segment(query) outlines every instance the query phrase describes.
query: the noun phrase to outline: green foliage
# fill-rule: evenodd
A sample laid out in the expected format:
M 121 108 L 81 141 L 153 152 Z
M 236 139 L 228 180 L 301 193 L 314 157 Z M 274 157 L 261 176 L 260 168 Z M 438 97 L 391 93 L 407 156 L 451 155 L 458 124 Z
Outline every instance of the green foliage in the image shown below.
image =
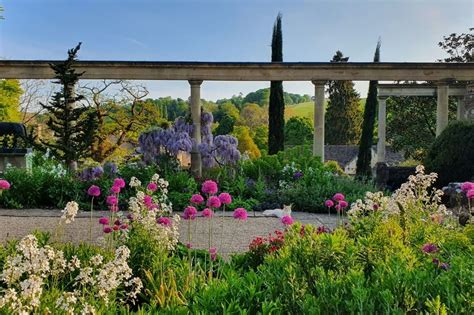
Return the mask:
M 377 91 L 378 81 L 370 81 L 367 99 L 365 105 L 362 127 L 361 139 L 360 139 L 356 171 L 356 176 L 359 178 L 369 178 L 372 176 L 371 163 L 375 121 L 378 103 Z M 380 47 L 381 43 L 379 38 L 376 48 L 374 58 L 374 62 L 380 62 Z
M 351 81 L 330 81 L 328 89 L 329 95 L 328 105 L 326 114 L 325 125 L 325 144 L 340 145 L 357 144 L 360 140 L 362 116 L 359 106 L 360 99 L 358 94 L 354 88 L 354 83 Z M 350 57 L 344 57 L 341 51 L 337 51 L 331 62 L 347 62 Z
M 21 88 L 19 80 L 5 80 L 1 79 L 0 82 L 0 121 L 15 122 L 21 121 L 19 104 L 20 100 L 20 97 L 23 92 Z
M 234 128 L 234 130 L 233 135 L 237 138 L 238 142 L 238 148 L 240 152 L 244 154 L 247 153 L 250 158 L 253 159 L 259 158 L 261 155 L 260 151 L 254 142 L 250 135 L 250 131 L 248 127 L 242 126 L 238 126 Z
M 245 104 L 240 113 L 240 117 L 239 124 L 245 126 L 249 127 L 251 130 L 255 130 L 257 128 L 268 124 L 268 111 L 261 107 L 257 104 L 253 103 Z
M 224 135 L 231 134 L 234 130 L 234 126 L 236 121 L 233 117 L 226 114 L 221 118 L 221 119 L 218 126 L 213 133 L 217 136 L 218 135 Z
M 266 126 L 259 126 L 253 131 L 252 138 L 255 143 L 261 152 L 263 150 L 268 151 L 268 127 Z
M 308 144 L 312 142 L 314 130 L 312 125 L 309 119 L 304 117 L 292 117 L 286 122 L 284 131 L 285 133 L 285 145 L 297 145 Z
M 219 105 L 218 109 L 214 114 L 213 112 L 215 122 L 219 122 L 226 116 L 227 116 L 231 117 L 234 121 L 238 121 L 239 117 L 240 117 L 240 113 L 237 107 L 231 103 L 230 102 L 226 102 L 226 103 Z
M 449 125 L 434 141 L 428 152 L 425 160 L 425 164 L 428 170 L 438 173 L 438 177 L 437 186 L 445 185 L 451 182 L 460 182 L 470 180 L 474 177 L 474 124 L 470 122 L 456 122 Z

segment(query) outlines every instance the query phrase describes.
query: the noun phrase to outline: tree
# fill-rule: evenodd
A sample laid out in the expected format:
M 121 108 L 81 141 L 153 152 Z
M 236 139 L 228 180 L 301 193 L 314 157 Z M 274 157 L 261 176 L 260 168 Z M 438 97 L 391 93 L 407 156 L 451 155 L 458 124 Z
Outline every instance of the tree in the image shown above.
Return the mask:
M 77 53 L 80 50 L 81 42 L 76 47 L 68 51 L 68 58 L 63 62 L 50 65 L 55 73 L 55 83 L 61 86 L 60 91 L 56 92 L 48 104 L 41 103 L 41 106 L 48 111 L 49 117 L 47 124 L 50 130 L 54 132 L 54 141 L 41 141 L 45 147 L 50 149 L 52 154 L 57 158 L 64 161 L 70 169 L 75 169 L 75 162 L 89 154 L 89 148 L 93 139 L 93 132 L 95 129 L 95 117 L 93 113 L 89 112 L 87 107 L 83 106 L 78 106 L 78 102 L 82 100 L 84 97 L 75 93 L 75 86 L 79 79 L 82 73 L 77 73 L 73 67 L 76 61 Z
M 0 121 L 18 122 L 21 121 L 20 113 L 19 108 L 20 110 L 20 98 L 23 92 L 21 88 L 19 80 L 0 80 Z
M 292 145 L 301 145 L 309 143 L 312 141 L 314 130 L 310 120 L 308 118 L 295 116 L 290 118 L 285 125 L 285 144 Z
M 474 62 L 474 57 L 473 53 L 474 49 L 474 35 L 471 33 L 464 33 L 458 35 L 455 33 L 443 37 L 443 41 L 439 42 L 438 45 L 440 47 L 448 53 L 449 57 L 437 61 L 452 62 Z M 470 28 L 471 32 L 474 30 L 474 28 Z
M 360 141 L 356 169 L 356 176 L 359 178 L 370 178 L 372 173 L 371 170 L 371 165 L 372 149 L 374 133 L 374 128 L 378 103 L 377 89 L 378 81 L 372 80 L 369 84 L 368 96 L 366 100 L 363 120 L 362 129 L 362 133 Z M 373 61 L 376 62 L 380 62 L 380 49 L 381 43 L 379 38 L 376 48 Z
M 247 103 L 242 109 L 240 113 L 239 124 L 241 125 L 248 126 L 251 130 L 255 130 L 259 126 L 268 124 L 268 113 L 261 107 L 257 104 L 253 103 Z
M 233 132 L 235 123 L 235 119 L 229 115 L 225 114 L 221 119 L 218 126 L 213 133 L 217 136 L 218 135 L 223 135 L 230 134 Z
M 285 105 L 284 103 L 283 86 L 282 81 L 272 81 L 270 88 L 269 115 L 269 148 L 268 153 L 272 155 L 280 151 L 284 150 L 284 109 Z M 272 62 L 283 62 L 283 48 L 282 29 L 281 14 L 278 14 L 273 30 L 272 45 Z
M 263 150 L 268 151 L 268 126 L 266 125 L 261 125 L 254 130 L 251 135 L 253 140 L 261 152 Z
M 218 109 L 215 113 L 214 118 L 216 122 L 220 122 L 222 118 L 226 115 L 230 116 L 231 117 L 236 121 L 240 118 L 240 113 L 238 109 L 234 104 L 229 101 L 223 104 L 219 105 Z
M 355 89 L 352 81 L 330 81 L 328 90 L 329 96 L 326 118 L 325 125 L 326 134 L 325 135 L 325 144 L 342 145 L 355 144 L 360 140 L 361 128 L 361 123 L 362 117 L 359 105 L 359 96 Z M 331 62 L 347 62 L 350 57 L 344 57 L 342 51 L 337 51 Z
M 260 151 L 254 142 L 250 134 L 249 128 L 244 126 L 235 126 L 233 135 L 237 138 L 238 142 L 238 150 L 243 154 L 248 154 L 248 155 L 251 159 L 255 159 L 260 157 L 261 155 Z

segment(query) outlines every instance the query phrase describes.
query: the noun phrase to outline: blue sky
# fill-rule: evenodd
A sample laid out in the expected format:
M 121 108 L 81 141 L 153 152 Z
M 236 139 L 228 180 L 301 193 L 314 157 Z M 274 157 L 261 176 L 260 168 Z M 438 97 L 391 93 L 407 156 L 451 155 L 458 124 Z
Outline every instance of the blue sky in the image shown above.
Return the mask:
M 474 0 L 459 0 L 441 1 L 433 0 L 325 1 L 231 0 L 171 1 L 134 0 L 0 0 L 3 7 L 5 20 L 0 21 L 0 58 L 11 59 L 63 59 L 68 48 L 73 47 L 79 40 L 83 42 L 79 59 L 114 60 L 236 61 L 269 61 L 272 28 L 276 15 L 281 11 L 283 19 L 284 61 L 329 61 L 336 50 L 340 50 L 353 61 L 371 61 L 378 36 L 382 38 L 382 61 L 433 61 L 445 55 L 437 46 L 443 35 L 454 32 L 467 32 L 469 27 L 474 27 Z M 270 85 L 265 82 L 205 82 L 202 87 L 202 97 L 208 99 L 229 97 L 240 92 L 244 93 Z M 155 82 L 146 82 L 153 97 L 164 96 L 187 97 L 190 91 L 187 82 Z M 307 82 L 286 82 L 285 88 L 288 92 L 313 94 L 312 84 Z M 359 81 L 356 86 L 364 98 L 367 84 Z

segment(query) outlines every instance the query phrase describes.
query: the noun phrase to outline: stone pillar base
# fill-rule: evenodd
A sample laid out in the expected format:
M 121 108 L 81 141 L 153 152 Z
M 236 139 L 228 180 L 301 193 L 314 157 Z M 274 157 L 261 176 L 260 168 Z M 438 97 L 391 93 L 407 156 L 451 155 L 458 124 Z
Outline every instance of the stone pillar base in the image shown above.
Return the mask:
M 4 173 L 8 166 L 12 166 L 13 167 L 31 169 L 31 160 L 29 160 L 27 154 L 31 153 L 31 149 L 0 149 L 0 173 Z

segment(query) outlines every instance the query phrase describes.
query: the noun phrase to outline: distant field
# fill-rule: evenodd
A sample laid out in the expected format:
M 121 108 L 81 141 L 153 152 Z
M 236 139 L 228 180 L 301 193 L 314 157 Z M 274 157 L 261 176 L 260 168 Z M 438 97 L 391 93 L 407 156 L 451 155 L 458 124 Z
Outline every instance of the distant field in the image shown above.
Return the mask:
M 296 104 L 292 105 L 289 105 L 285 107 L 285 119 L 287 120 L 292 117 L 295 116 L 306 117 L 313 121 L 314 106 L 314 102 L 305 102 L 303 103 Z M 361 110 L 363 111 L 365 104 L 365 99 L 361 99 L 360 104 Z

